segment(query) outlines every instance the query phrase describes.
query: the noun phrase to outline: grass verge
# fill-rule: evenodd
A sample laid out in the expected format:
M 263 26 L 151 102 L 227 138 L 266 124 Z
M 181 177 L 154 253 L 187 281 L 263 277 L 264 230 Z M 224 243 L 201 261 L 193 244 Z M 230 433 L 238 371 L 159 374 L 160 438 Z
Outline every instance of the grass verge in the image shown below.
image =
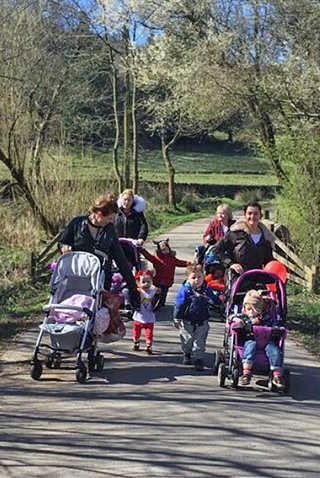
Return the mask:
M 287 323 L 288 327 L 295 339 L 302 343 L 307 349 L 311 353 L 318 358 L 320 358 L 320 295 L 315 294 L 305 290 L 295 285 L 289 285 L 287 290 L 288 294 L 288 316 Z

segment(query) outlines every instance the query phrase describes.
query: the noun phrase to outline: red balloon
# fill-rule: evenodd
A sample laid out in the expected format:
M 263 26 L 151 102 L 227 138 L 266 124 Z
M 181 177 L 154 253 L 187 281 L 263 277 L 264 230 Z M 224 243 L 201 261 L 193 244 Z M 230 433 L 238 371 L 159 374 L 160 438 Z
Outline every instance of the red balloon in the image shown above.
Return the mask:
M 287 272 L 286 267 L 280 262 L 275 260 L 270 262 L 265 265 L 264 270 L 273 274 L 277 276 L 281 279 L 283 283 L 285 283 L 287 279 Z

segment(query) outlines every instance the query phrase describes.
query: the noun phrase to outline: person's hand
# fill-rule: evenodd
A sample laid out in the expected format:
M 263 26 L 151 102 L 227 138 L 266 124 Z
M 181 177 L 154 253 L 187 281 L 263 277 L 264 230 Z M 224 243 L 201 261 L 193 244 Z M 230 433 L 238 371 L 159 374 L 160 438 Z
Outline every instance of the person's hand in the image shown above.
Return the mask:
M 243 273 L 243 269 L 241 265 L 237 263 L 230 265 L 230 269 L 233 269 L 236 273 L 240 275 L 241 274 Z
M 144 240 L 141 238 L 136 241 L 136 246 L 138 247 L 142 247 L 144 243 Z
M 176 329 L 179 329 L 180 327 L 180 321 L 176 322 L 178 321 L 174 321 L 173 324 Z
M 64 254 L 71 251 L 72 249 L 72 247 L 68 245 L 62 245 L 60 249 L 62 254 Z
M 211 236 L 210 235 L 206 235 L 208 236 L 205 236 L 205 241 L 206 243 L 210 241 Z

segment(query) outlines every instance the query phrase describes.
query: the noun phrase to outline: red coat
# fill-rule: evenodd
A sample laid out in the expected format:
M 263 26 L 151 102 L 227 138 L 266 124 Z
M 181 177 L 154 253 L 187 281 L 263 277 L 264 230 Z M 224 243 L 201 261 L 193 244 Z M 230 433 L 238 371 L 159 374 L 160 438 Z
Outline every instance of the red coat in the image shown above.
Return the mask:
M 224 235 L 222 224 L 215 217 L 208 225 L 204 233 L 203 238 L 204 243 L 207 244 L 208 241 L 205 238 L 209 235 L 210 237 L 209 243 L 215 243 L 219 241 Z M 235 222 L 234 220 L 230 220 L 228 223 L 228 229 Z
M 143 249 L 142 253 L 147 260 L 151 262 L 154 266 L 156 273 L 153 279 L 153 282 L 155 286 L 164 285 L 170 287 L 173 285 L 174 281 L 175 267 L 187 267 L 190 263 L 190 261 L 181 260 L 177 258 L 172 254 L 164 254 L 158 255 L 158 252 L 154 255 L 150 254 L 147 250 Z

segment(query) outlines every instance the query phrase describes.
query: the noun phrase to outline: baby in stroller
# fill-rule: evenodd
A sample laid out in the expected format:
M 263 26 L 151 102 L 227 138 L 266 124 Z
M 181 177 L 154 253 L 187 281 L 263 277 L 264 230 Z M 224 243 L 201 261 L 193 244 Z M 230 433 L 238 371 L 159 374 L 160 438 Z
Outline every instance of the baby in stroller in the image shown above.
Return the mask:
M 211 290 L 213 294 L 214 300 L 210 301 L 209 305 L 213 312 L 217 312 L 220 316 L 220 320 L 224 321 L 225 319 L 224 313 L 226 296 L 225 294 L 226 288 L 224 276 L 225 276 L 225 268 L 220 262 L 215 262 L 210 265 L 205 276 L 205 281 L 207 285 Z
M 257 350 L 257 341 L 253 330 L 253 326 L 267 326 L 272 327 L 274 323 L 268 310 L 268 297 L 264 300 L 262 295 L 262 291 L 251 289 L 246 294 L 243 301 L 242 312 L 240 316 L 235 316 L 231 317 L 231 322 L 234 330 L 238 329 L 239 337 L 239 342 L 243 341 L 242 368 L 243 366 L 242 385 L 246 386 L 250 384 L 252 373 L 252 369 Z M 279 389 L 283 389 L 285 385 L 282 376 L 283 353 L 278 344 L 281 334 L 279 326 L 273 328 L 271 333 L 264 347 L 264 350 L 267 357 L 272 375 L 272 384 Z
M 242 273 L 231 287 L 230 295 L 226 303 L 226 314 L 227 318 L 223 346 L 223 350 L 217 350 L 215 354 L 214 371 L 218 373 L 219 386 L 224 387 L 226 378 L 231 379 L 233 387 L 237 388 L 240 375 L 242 385 L 249 385 L 252 377 L 252 373 L 256 372 L 269 375 L 268 384 L 269 391 L 281 391 L 288 392 L 290 385 L 290 372 L 283 367 L 284 351 L 286 332 L 284 324 L 286 313 L 286 296 L 285 285 L 279 277 L 261 269 L 254 269 Z

